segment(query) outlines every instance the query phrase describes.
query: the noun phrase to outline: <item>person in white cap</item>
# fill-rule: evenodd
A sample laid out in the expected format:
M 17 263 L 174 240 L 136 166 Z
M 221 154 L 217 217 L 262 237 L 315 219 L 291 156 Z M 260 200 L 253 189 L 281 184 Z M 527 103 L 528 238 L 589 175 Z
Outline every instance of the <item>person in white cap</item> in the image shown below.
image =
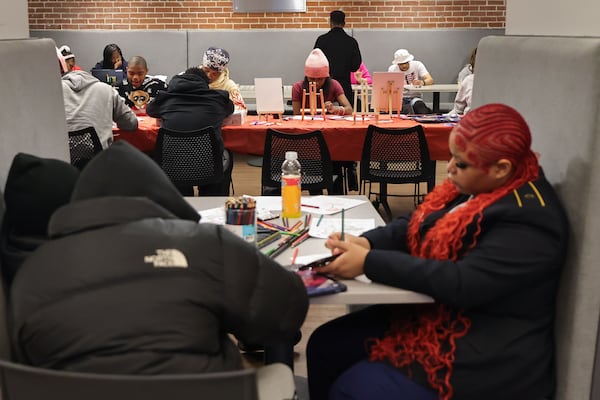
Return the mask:
M 247 108 L 239 90 L 238 86 L 233 80 L 229 78 L 229 71 L 228 67 L 230 59 L 230 55 L 225 49 L 214 47 L 209 47 L 204 53 L 202 63 L 200 67 L 205 73 L 209 80 L 209 89 L 217 89 L 229 91 L 230 98 L 234 104 L 235 110 L 246 110 Z
M 434 84 L 434 80 L 423 63 L 419 61 L 414 60 L 414 56 L 405 49 L 398 49 L 394 54 L 394 58 L 392 64 L 388 69 L 389 72 L 403 72 L 405 75 L 405 84 L 417 87 Z M 432 112 L 426 105 L 422 99 L 422 93 L 412 93 L 411 96 L 405 96 L 403 99 L 403 105 L 408 107 L 403 107 L 403 113 L 406 109 L 407 113 L 428 114 Z
M 65 45 L 64 45 L 59 48 L 59 49 L 67 65 L 69 72 L 73 70 L 82 70 L 81 66 L 76 65 L 75 59 L 75 55 L 72 52 L 69 46 Z

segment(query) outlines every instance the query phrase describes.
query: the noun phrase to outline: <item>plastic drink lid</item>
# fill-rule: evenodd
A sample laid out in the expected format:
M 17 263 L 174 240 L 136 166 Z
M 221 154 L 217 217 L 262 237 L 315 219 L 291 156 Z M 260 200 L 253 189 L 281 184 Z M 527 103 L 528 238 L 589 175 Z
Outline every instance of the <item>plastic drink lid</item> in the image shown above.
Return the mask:
M 297 152 L 295 151 L 289 151 L 285 153 L 285 159 L 288 160 L 296 160 L 297 158 Z

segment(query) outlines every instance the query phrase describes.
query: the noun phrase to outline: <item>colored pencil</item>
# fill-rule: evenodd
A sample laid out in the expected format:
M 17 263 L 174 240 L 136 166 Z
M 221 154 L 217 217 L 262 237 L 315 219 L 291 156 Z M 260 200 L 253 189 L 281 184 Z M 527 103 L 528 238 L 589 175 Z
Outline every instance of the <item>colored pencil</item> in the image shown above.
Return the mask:
M 317 222 L 316 226 L 318 227 L 320 224 L 322 220 L 324 215 L 322 214 L 321 214 Z
M 342 209 L 341 216 L 341 240 L 343 241 L 345 240 L 344 229 L 345 210 L 346 209 Z
M 272 243 L 276 241 L 281 237 L 281 234 L 278 230 L 267 237 L 257 242 L 257 246 L 259 249 L 263 248 Z
M 307 231 L 291 243 L 291 247 L 296 247 L 305 241 L 310 237 L 308 231 Z

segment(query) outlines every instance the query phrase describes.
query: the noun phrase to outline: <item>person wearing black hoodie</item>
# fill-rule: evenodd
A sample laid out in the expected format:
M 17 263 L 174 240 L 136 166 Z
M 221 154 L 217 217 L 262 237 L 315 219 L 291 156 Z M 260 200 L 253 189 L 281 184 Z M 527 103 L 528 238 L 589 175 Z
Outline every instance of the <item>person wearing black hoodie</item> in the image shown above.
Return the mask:
M 242 369 L 241 356 L 228 334 L 256 343 L 274 343 L 292 340 L 303 323 L 308 306 L 306 291 L 300 278 L 221 226 L 212 224 L 199 224 L 199 213 L 185 201 L 161 169 L 148 157 L 122 140 L 95 157 L 82 172 L 68 204 L 60 208 L 52 215 L 49 226 L 50 241 L 38 248 L 22 265 L 13 284 L 11 296 L 14 346 L 21 362 L 41 367 L 86 372 L 128 374 L 193 373 Z
M 162 119 L 161 126 L 167 129 L 177 131 L 192 131 L 204 128 L 208 126 L 213 126 L 223 155 L 224 178 L 221 182 L 200 187 L 199 191 L 200 195 L 227 195 L 229 191 L 229 184 L 233 167 L 233 160 L 230 152 L 224 148 L 223 140 L 221 134 L 221 127 L 225 118 L 234 112 L 234 106 L 227 91 L 209 89 L 209 78 L 201 68 L 193 67 L 188 69 L 182 74 L 172 78 L 166 91 L 159 92 L 155 100 L 148 105 L 146 111 L 147 115 Z M 182 195 L 193 195 L 191 188 L 187 191 L 183 190 Z
M 56 159 L 44 158 L 24 153 L 18 153 L 13 159 L 6 181 L 4 193 L 4 200 L 6 208 L 0 231 L 0 259 L 4 284 L 9 287 L 21 264 L 37 247 L 48 240 L 47 230 L 49 221 L 52 214 L 56 209 L 68 203 L 72 192 L 79 175 L 79 170 L 67 162 Z

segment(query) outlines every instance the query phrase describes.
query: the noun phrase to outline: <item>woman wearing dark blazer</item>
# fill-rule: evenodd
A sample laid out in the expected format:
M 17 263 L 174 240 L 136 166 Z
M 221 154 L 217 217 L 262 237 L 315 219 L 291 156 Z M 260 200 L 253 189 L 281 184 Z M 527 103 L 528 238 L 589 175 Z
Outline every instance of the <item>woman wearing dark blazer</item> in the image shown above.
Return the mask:
M 373 281 L 427 294 L 434 298 L 435 303 L 422 305 L 376 306 L 342 317 L 317 329 L 310 339 L 307 351 L 308 375 L 312 400 L 327 398 L 461 399 L 543 399 L 552 397 L 554 389 L 554 341 L 553 330 L 557 284 L 566 253 L 568 222 L 559 200 L 539 167 L 537 158 L 530 148 L 531 138 L 528 126 L 517 111 L 502 104 L 490 104 L 471 111 L 451 133 L 449 141 L 451 156 L 448 166 L 448 179 L 433 190 L 410 218 L 400 218 L 383 227 L 370 231 L 359 237 L 346 236 L 345 242 L 335 233 L 328 240 L 326 245 L 341 256 L 322 270 L 343 277 L 354 277 L 363 273 Z

